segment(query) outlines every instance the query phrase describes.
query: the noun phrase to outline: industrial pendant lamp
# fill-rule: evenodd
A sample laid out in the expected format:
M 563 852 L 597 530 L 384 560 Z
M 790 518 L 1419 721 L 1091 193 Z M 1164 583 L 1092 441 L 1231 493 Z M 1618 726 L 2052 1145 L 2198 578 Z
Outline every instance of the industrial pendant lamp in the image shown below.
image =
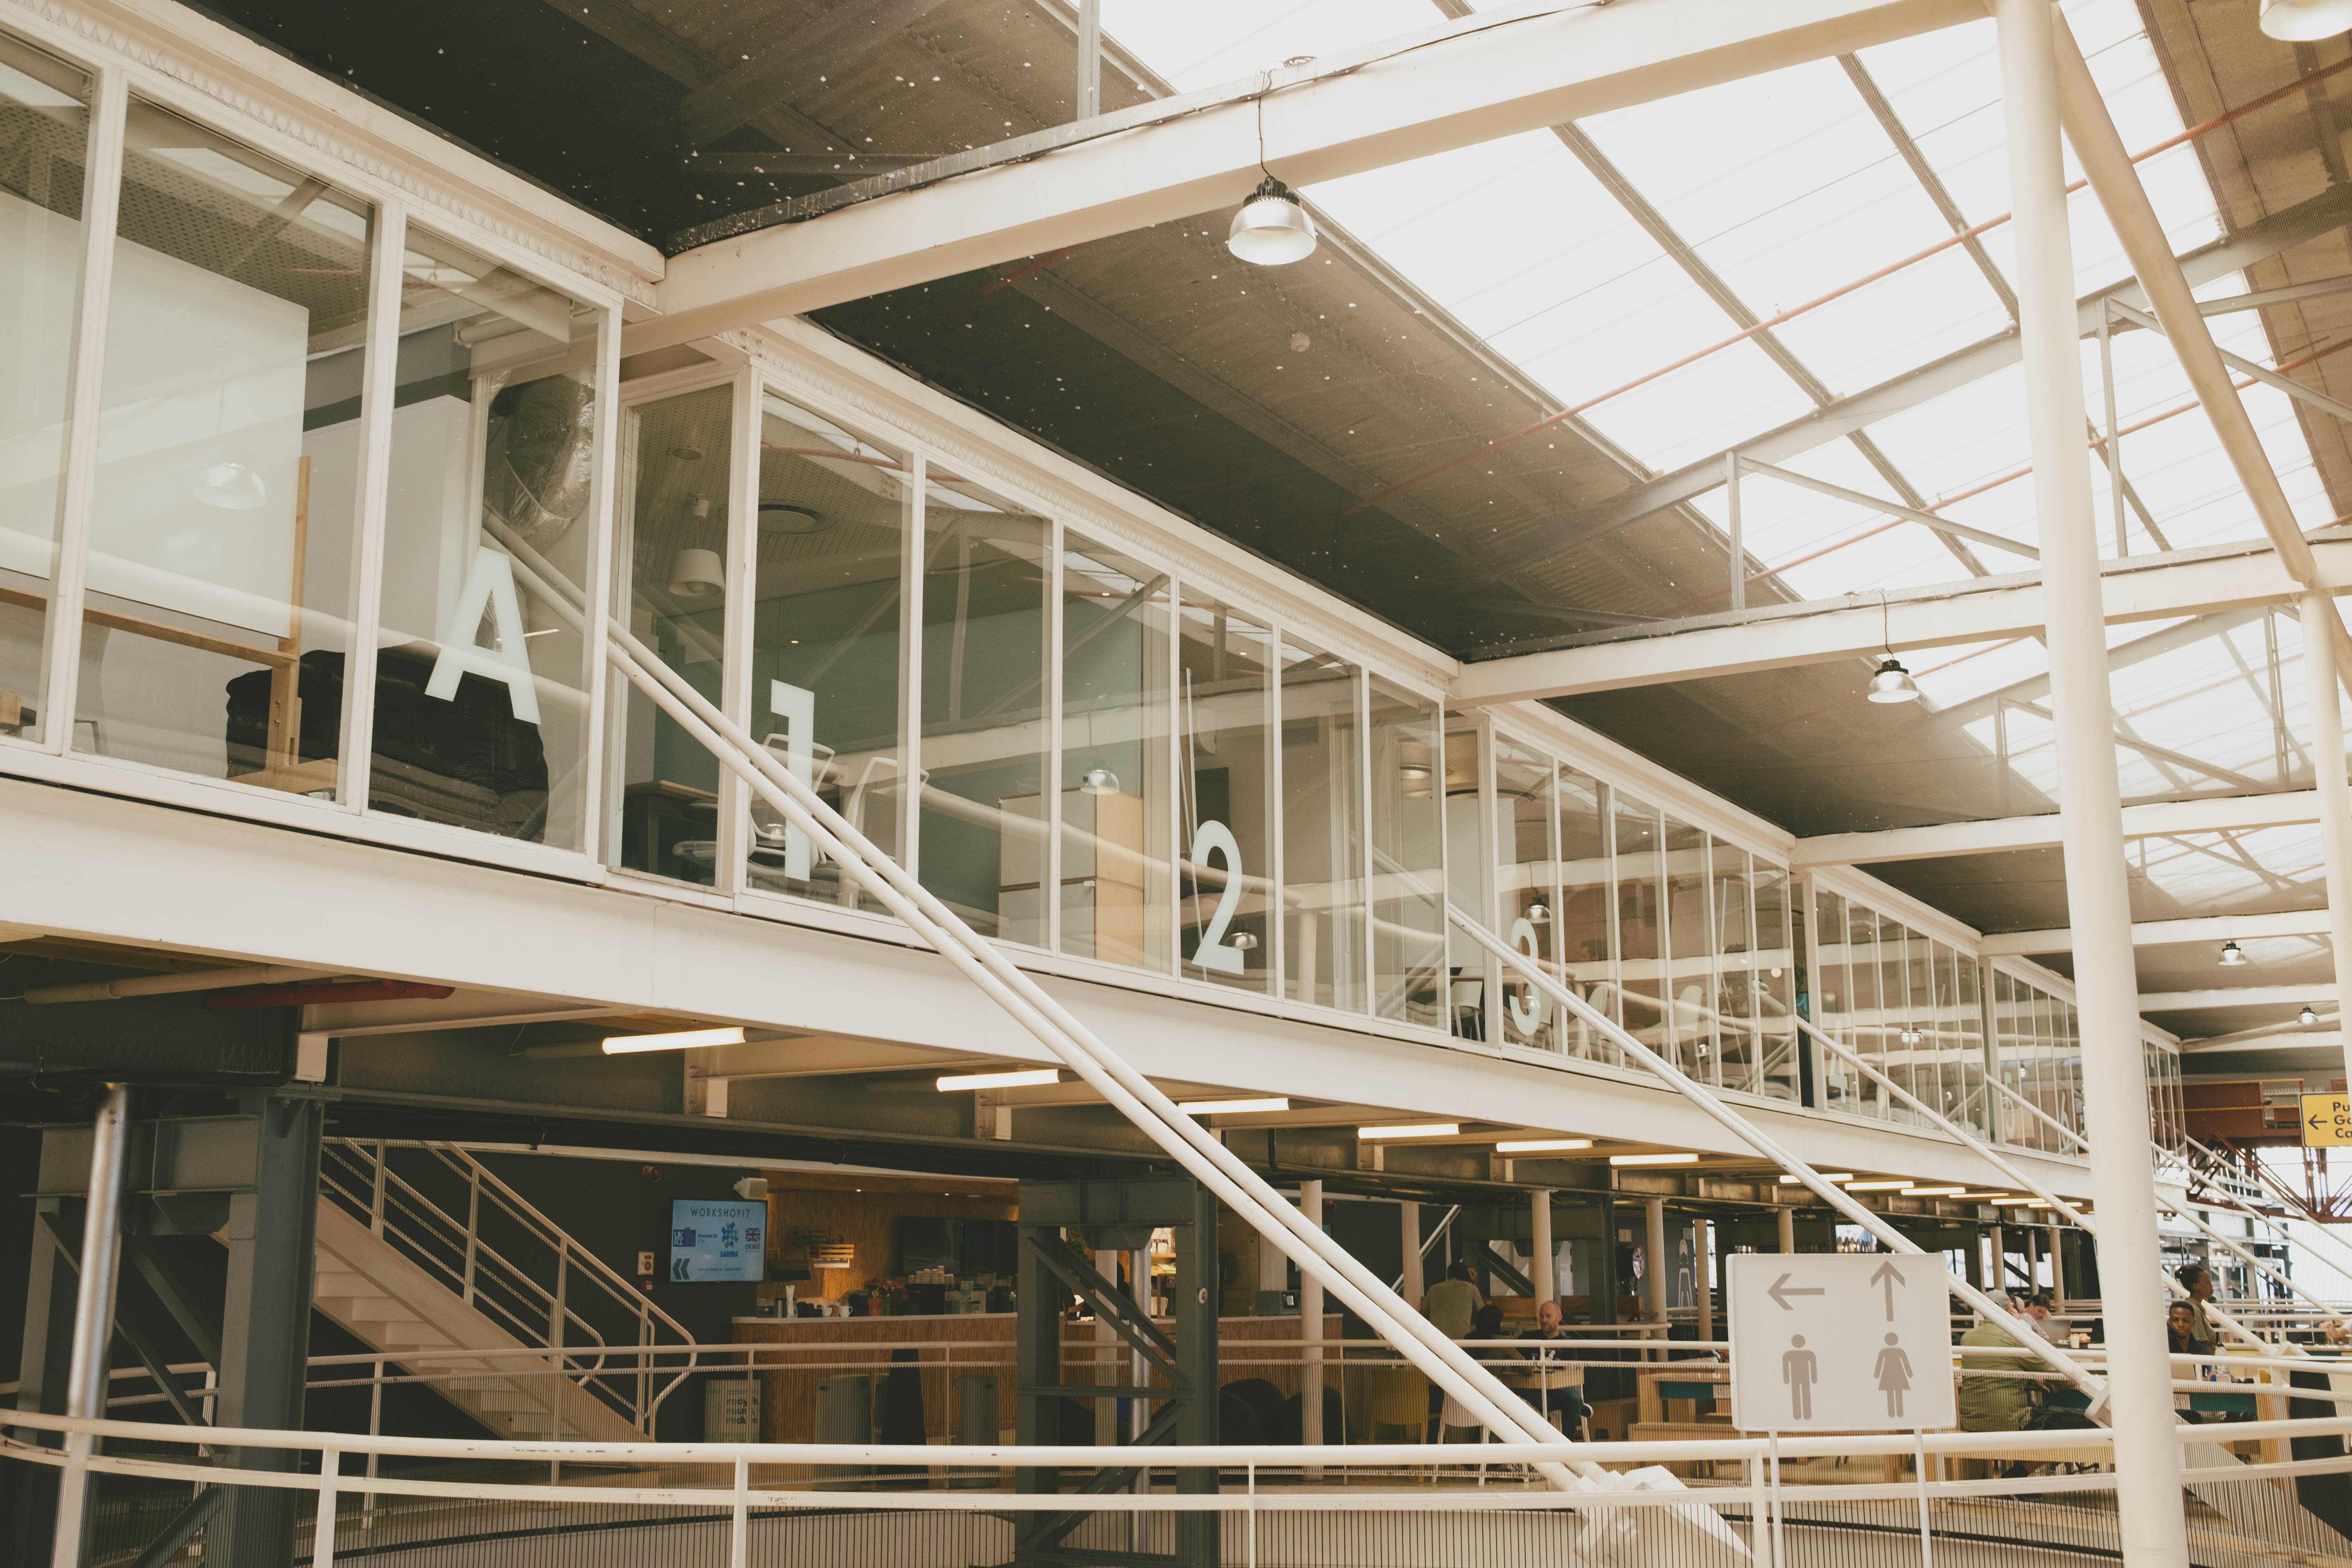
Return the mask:
M 2219 956 L 2219 964 L 2223 967 L 2238 967 L 2247 965 L 2251 961 L 2242 948 L 2233 941 L 2224 942 Z
M 2319 1020 L 2319 1016 L 2311 1005 L 2305 1003 L 2297 1015 L 2296 1023 L 2306 1027 L 2316 1024 Z
M 1229 251 L 1241 260 L 1261 266 L 1283 265 L 1304 259 L 1317 249 L 1318 237 L 1312 220 L 1296 195 L 1269 174 L 1235 215 L 1227 240 Z
M 1098 797 L 1115 795 L 1120 792 L 1120 784 L 1116 774 L 1108 768 L 1097 767 L 1086 771 L 1081 776 L 1078 788 L 1083 795 Z
M 1882 624 L 1885 656 L 1866 686 L 1866 700 L 1879 704 L 1906 703 L 1918 700 L 1923 694 L 1906 667 L 1893 655 L 1891 647 L 1891 627 L 1885 593 L 1882 589 Z
M 2335 37 L 2352 29 L 2352 0 L 2262 0 L 2259 20 L 2260 30 L 2270 38 L 2290 42 L 2311 42 Z

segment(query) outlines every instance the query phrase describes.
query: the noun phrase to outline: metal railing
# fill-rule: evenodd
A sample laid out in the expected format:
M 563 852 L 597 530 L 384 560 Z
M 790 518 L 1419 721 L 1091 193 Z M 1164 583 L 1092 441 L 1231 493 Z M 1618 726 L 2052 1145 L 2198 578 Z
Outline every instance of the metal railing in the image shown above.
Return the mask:
M 1075 1547 L 1131 1552 L 1164 1549 L 1181 1519 L 1207 1515 L 1224 1534 L 1215 1560 L 1262 1568 L 1328 1567 L 1444 1560 L 1615 1562 L 1698 1568 L 1742 1563 L 1906 1562 L 1939 1545 L 2031 1544 L 2042 1553 L 2113 1561 L 2119 1548 L 2110 1432 L 1900 1433 L 1586 1444 L 1579 1455 L 1630 1484 L 1563 1492 L 1526 1481 L 1525 1471 L 1559 1452 L 1534 1443 L 1176 1447 L 1120 1451 L 1084 1446 L 475 1442 L 77 1420 L 13 1412 L 0 1457 L 47 1468 L 84 1464 L 92 1479 L 91 1562 L 166 1561 L 195 1545 L 205 1561 L 232 1560 L 241 1530 L 269 1531 L 316 1568 L 345 1556 L 488 1568 L 529 1562 L 779 1563 L 848 1554 L 863 1564 L 1010 1561 L 1019 1531 L 1044 1514 L 1070 1515 L 1077 1497 L 1036 1480 L 1045 1467 L 1087 1471 L 1118 1455 L 1148 1465 L 1137 1490 L 1088 1494 Z M 2352 1424 L 2333 1387 L 2296 1386 L 2293 1397 L 2337 1408 L 2333 1415 L 2179 1428 L 2196 1561 L 2303 1563 L 2352 1554 L 2352 1544 L 2304 1503 L 2317 1479 L 2352 1476 Z M 1180 1495 L 1165 1487 L 1176 1469 L 1214 1472 L 1219 1490 Z M 2311 1383 L 2312 1364 L 2273 1358 L 2268 1370 Z M 1671 1468 L 1687 1473 L 1673 1490 L 1643 1484 Z M 279 1455 L 283 1468 L 242 1467 L 239 1456 Z M 569 1485 L 537 1479 L 551 1463 L 570 1470 Z M 97 1447 L 52 1447 L 67 1433 L 86 1434 Z M 361 1458 L 382 1462 L 373 1477 L 345 1473 Z M 2001 1474 L 2021 1464 L 2051 1467 L 2046 1474 Z
M 320 1192 L 472 1310 L 531 1349 L 553 1352 L 570 1384 L 617 1412 L 640 1432 L 650 1433 L 656 1410 L 686 1373 L 681 1371 L 661 1383 L 656 1352 L 691 1352 L 697 1341 L 688 1329 L 461 1147 L 438 1142 L 408 1145 L 331 1138 L 321 1151 Z M 561 1390 L 550 1398 L 552 1430 L 562 1431 L 563 1396 Z M 394 1168 L 394 1150 L 416 1155 L 409 1174 Z

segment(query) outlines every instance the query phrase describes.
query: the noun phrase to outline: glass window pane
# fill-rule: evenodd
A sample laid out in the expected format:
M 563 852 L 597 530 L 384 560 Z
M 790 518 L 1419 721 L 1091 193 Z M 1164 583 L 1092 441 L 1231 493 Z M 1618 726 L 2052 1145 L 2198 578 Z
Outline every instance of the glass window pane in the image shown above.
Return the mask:
M 1626 1031 L 1653 1050 L 1669 1053 L 1668 1036 L 1662 1012 L 1664 900 L 1660 820 L 1657 810 L 1621 789 L 1612 789 L 1612 814 L 1616 879 L 1616 911 L 1622 996 L 1620 1016 Z
M 914 478 L 908 456 L 856 435 L 771 393 L 762 401 L 751 616 L 749 732 L 885 853 L 898 855 L 902 808 L 902 569 L 914 523 Z M 749 888 L 869 910 L 880 907 L 771 808 L 754 800 L 746 846 Z
M 583 844 L 589 675 L 583 609 L 593 562 L 597 345 L 603 314 L 430 233 L 411 226 L 404 247 L 401 338 L 391 447 L 369 805 L 372 809 L 571 848 Z
M 1275 664 L 1272 632 L 1238 611 L 1187 595 L 1178 622 L 1178 710 L 1184 744 L 1180 826 L 1180 945 L 1188 976 L 1263 993 L 1270 985 L 1273 906 L 1271 685 Z
M 1366 1005 L 1362 816 L 1362 738 L 1357 712 L 1358 668 L 1287 638 L 1282 650 L 1281 733 L 1286 994 L 1295 999 L 1360 1012 Z
M 1846 923 L 1851 994 L 1854 1031 L 1853 1047 L 1858 1057 L 1880 1071 L 1886 1071 L 1888 1051 L 1893 1043 L 1882 1005 L 1878 919 L 1864 906 L 1848 902 Z M 1847 1108 L 1874 1118 L 1885 1114 L 1885 1097 L 1878 1080 L 1856 1072 L 1853 1102 Z
M 1669 919 L 1667 934 L 1675 1059 L 1682 1069 L 1704 1082 L 1717 1082 L 1718 1051 L 1715 1022 L 1714 939 L 1710 927 L 1707 834 L 1670 818 L 1666 818 L 1665 859 Z
M 1597 1007 L 1615 1017 L 1615 922 L 1611 896 L 1612 883 L 1608 829 L 1601 807 L 1601 784 L 1589 776 L 1563 767 L 1558 784 L 1560 901 L 1558 909 L 1559 958 L 1566 964 L 1569 983 Z M 1622 1063 L 1622 1051 L 1580 1018 L 1562 1020 L 1569 1052 L 1581 1058 Z
M 733 389 L 721 385 L 637 405 L 624 413 L 625 505 L 615 551 L 614 606 L 634 637 L 713 705 L 724 704 L 723 656 L 728 596 L 729 498 L 733 436 Z M 608 841 L 620 866 L 709 886 L 716 880 L 720 770 L 716 758 L 633 684 L 622 679 L 614 687 L 615 785 L 610 795 L 618 826 Z
M 1495 926 L 1490 873 L 1481 844 L 1481 820 L 1486 805 L 1482 795 L 1478 763 L 1479 731 L 1473 721 L 1456 718 L 1449 721 L 1444 740 L 1444 810 L 1446 887 L 1453 904 L 1492 930 Z M 1499 967 L 1472 936 L 1448 923 L 1444 931 L 1447 952 L 1451 1029 L 1459 1038 L 1487 1039 L 1487 1004 L 1489 984 L 1499 984 Z
M 356 534 L 371 207 L 326 184 L 172 113 L 136 100 L 131 105 L 101 393 L 102 407 L 73 742 L 79 751 L 301 794 L 336 792 Z
M 1173 887 L 1171 868 L 1170 581 L 1166 574 L 1067 533 L 1063 561 L 1063 753 L 1059 766 L 1062 795 L 1062 947 L 1066 952 L 1165 972 L 1171 967 Z
M 1429 1027 L 1442 1024 L 1445 960 L 1440 773 L 1444 758 L 1437 706 L 1373 676 L 1370 680 L 1374 1013 Z
M 1718 838 L 1710 841 L 1711 904 L 1717 966 L 1717 1028 L 1721 1079 L 1725 1087 L 1754 1092 L 1759 1089 L 1754 962 L 1756 943 L 1748 853 Z
M 10 455 L 9 472 L 0 482 L 0 733 L 37 741 L 46 733 L 39 710 L 46 616 L 62 499 L 70 400 L 70 381 L 84 251 L 81 218 L 89 85 L 82 71 L 0 37 L 0 353 L 8 367 L 6 398 L 0 405 L 0 441 Z
M 1554 844 L 1559 810 L 1555 796 L 1556 770 L 1550 760 L 1498 733 L 1495 741 L 1500 936 L 1558 979 L 1561 974 L 1558 947 L 1558 856 Z M 1501 1027 L 1506 1043 L 1557 1049 L 1559 1007 L 1538 989 L 1507 969 L 1502 975 Z
M 1853 997 L 1849 956 L 1849 917 L 1844 899 L 1823 889 L 1816 893 L 1814 969 L 1808 976 L 1810 1004 L 1823 1033 L 1853 1051 L 1860 1049 Z M 1824 1109 L 1856 1110 L 1861 1076 L 1843 1059 L 1823 1051 L 1817 1059 L 1821 1075 L 1819 1100 Z
M 1757 932 L 1753 978 L 1759 1056 L 1759 1092 L 1777 1100 L 1796 1101 L 1801 1097 L 1795 954 L 1790 873 L 1759 858 L 1752 862 Z
M 1045 520 L 934 468 L 926 496 L 919 878 L 982 934 L 1043 947 L 1047 939 L 1043 888 L 1046 878 L 1047 826 L 1041 806 L 1047 769 L 1046 700 L 1050 533 Z

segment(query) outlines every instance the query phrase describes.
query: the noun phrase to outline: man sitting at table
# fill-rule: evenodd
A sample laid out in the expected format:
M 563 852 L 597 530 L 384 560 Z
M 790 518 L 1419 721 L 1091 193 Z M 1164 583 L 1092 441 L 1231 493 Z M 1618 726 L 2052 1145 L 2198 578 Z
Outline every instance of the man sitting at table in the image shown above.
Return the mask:
M 1524 1382 L 1506 1373 L 1505 1379 L 1538 1412 L 1559 1411 L 1563 1430 L 1573 1435 L 1591 1414 L 1580 1386 L 1580 1376 L 1561 1385 L 1547 1387 L 1559 1373 L 1570 1370 L 1562 1363 L 1577 1359 L 1575 1352 L 1556 1346 L 1548 1357 L 1543 1347 L 1547 1342 L 1563 1341 L 1561 1311 L 1557 1300 L 1546 1300 L 1538 1305 L 1535 1326 L 1518 1337 L 1534 1347 L 1519 1351 L 1518 1355 L 1536 1365 L 1532 1376 Z
M 1963 1432 L 2086 1429 L 2096 1425 L 2081 1412 L 2053 1408 L 2033 1403 L 2034 1383 L 2017 1376 L 1964 1375 L 1959 1380 L 1956 1403 L 1958 1424 Z M 1989 1352 L 2022 1348 L 2000 1322 L 1986 1316 L 1960 1337 L 1959 1345 Z M 1958 1363 L 1965 1373 L 2012 1373 L 2031 1370 L 2035 1358 L 2014 1354 L 1963 1354 Z M 2018 1463 L 2008 1468 L 2011 1475 L 2023 1474 L 2026 1467 Z M 2005 1299 L 1995 1297 L 1996 1303 L 2013 1308 Z

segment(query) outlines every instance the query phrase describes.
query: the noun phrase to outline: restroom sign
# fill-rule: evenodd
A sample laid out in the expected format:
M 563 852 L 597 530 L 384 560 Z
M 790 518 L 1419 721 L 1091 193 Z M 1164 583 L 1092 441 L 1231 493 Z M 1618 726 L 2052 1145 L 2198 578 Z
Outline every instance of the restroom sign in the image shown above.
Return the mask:
M 2352 1096 L 2341 1094 L 2305 1094 L 2301 1097 L 2302 1142 L 2305 1147 L 2326 1147 L 2352 1145 Z
M 1841 1431 L 1936 1429 L 1956 1425 L 1948 1270 L 1940 1261 L 1912 1254 L 1736 1255 L 1729 1258 L 1727 1285 L 1733 1426 L 1741 1431 Z

